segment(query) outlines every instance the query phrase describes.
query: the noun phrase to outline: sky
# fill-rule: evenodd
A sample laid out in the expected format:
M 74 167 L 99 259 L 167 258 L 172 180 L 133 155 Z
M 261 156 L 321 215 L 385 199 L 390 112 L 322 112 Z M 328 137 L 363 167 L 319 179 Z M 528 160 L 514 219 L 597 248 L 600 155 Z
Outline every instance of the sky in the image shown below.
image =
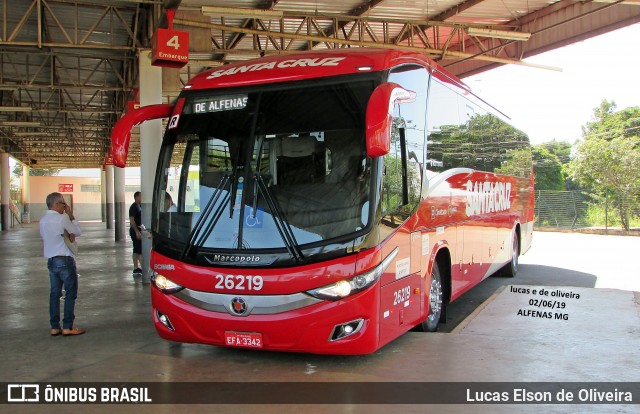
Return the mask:
M 506 65 L 463 80 L 476 94 L 510 117 L 513 125 L 529 134 L 532 144 L 538 144 L 555 139 L 572 143 L 581 138 L 582 131 L 581 127 L 592 119 L 594 109 L 605 99 L 616 102 L 618 110 L 633 106 L 640 106 L 640 51 L 637 46 L 640 35 L 640 23 L 529 58 L 524 61 L 562 68 L 562 72 L 516 65 Z M 90 177 L 100 177 L 99 169 L 83 169 L 78 171 L 63 170 L 60 175 L 70 175 Z M 139 177 L 139 168 L 127 168 L 126 178 Z
M 640 50 L 637 43 L 640 38 L 640 23 L 529 58 L 524 61 L 562 68 L 562 72 L 516 65 L 507 65 L 462 80 L 478 95 L 510 117 L 513 125 L 529 134 L 532 144 L 537 144 L 555 139 L 573 143 L 582 136 L 582 126 L 593 119 L 593 109 L 599 106 L 603 99 L 616 102 L 618 111 L 632 106 L 640 106 Z

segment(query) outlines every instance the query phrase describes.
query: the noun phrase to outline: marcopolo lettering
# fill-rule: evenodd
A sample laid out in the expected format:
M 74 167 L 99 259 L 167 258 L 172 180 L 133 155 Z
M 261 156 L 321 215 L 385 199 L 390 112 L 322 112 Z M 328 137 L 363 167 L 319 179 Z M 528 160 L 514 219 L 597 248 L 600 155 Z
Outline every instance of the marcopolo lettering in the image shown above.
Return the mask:
M 325 58 L 306 58 L 285 60 L 280 62 L 275 62 L 257 63 L 246 65 L 238 66 L 228 69 L 224 69 L 212 72 L 206 79 L 214 79 L 222 76 L 226 76 L 265 70 L 270 70 L 276 68 L 314 67 L 325 66 L 338 66 L 341 61 L 345 59 L 344 57 L 329 57 Z
M 252 255 L 247 256 L 239 255 L 233 255 L 215 254 L 213 258 L 215 262 L 260 262 L 260 256 Z
M 466 215 L 470 216 L 494 212 L 505 211 L 511 209 L 511 191 L 512 185 L 508 182 L 474 182 L 468 180 L 465 187 L 467 192 L 466 203 Z

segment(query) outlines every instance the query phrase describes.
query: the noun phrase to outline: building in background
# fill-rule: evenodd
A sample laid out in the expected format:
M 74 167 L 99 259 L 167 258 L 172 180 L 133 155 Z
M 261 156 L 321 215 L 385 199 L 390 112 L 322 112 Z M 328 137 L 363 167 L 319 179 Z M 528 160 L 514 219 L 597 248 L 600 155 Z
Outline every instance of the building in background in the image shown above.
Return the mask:
M 47 195 L 53 192 L 60 192 L 72 207 L 76 218 L 80 221 L 102 221 L 102 213 L 101 181 L 99 178 L 62 176 L 31 176 L 30 181 L 30 221 L 37 222 L 47 209 L 45 200 Z M 141 191 L 139 179 L 125 179 L 125 200 L 133 202 L 133 195 L 135 191 Z

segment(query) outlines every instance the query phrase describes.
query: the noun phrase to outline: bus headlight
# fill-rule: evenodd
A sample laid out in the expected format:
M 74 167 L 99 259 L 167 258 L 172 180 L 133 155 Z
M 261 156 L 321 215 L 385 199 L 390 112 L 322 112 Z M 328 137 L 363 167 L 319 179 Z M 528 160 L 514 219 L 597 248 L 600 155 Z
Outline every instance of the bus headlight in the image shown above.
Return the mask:
M 151 279 L 152 283 L 160 290 L 164 293 L 168 294 L 175 293 L 183 289 L 183 287 L 175 283 L 164 276 L 156 273 L 154 273 Z
M 373 285 L 381 276 L 395 258 L 399 249 L 395 248 L 378 266 L 367 272 L 355 276 L 349 279 L 339 281 L 330 285 L 325 286 L 307 291 L 306 293 L 316 298 L 335 301 L 359 292 Z
M 311 290 L 306 292 L 312 296 L 322 299 L 335 300 L 348 296 L 352 291 L 352 289 L 350 281 L 344 280 L 339 281 L 339 282 L 319 288 Z

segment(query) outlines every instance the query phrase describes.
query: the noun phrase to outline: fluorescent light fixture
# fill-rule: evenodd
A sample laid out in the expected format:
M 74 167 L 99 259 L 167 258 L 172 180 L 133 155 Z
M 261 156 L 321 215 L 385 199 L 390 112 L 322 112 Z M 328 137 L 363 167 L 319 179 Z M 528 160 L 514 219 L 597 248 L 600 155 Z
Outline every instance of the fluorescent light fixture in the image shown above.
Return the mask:
M 250 51 L 246 51 L 246 53 L 231 53 L 226 55 L 225 59 L 229 62 L 234 62 L 243 61 L 247 60 L 261 57 L 261 55 L 259 51 L 257 51 L 253 53 Z
M 270 10 L 239 8 L 208 6 L 202 6 L 201 11 L 204 15 L 215 16 L 228 16 L 237 17 L 260 18 L 283 18 L 284 14 L 282 11 Z
M 97 126 L 77 125 L 68 125 L 64 128 L 66 129 L 79 131 L 97 131 L 107 129 L 110 127 L 106 126 Z
M 195 67 L 218 67 L 224 65 L 224 62 L 216 60 L 205 60 L 189 59 L 189 65 Z
M 17 86 L 5 85 L 0 85 L 0 91 L 15 91 L 19 88 Z
M 2 126 L 31 127 L 35 127 L 41 125 L 39 121 L 5 121 L 0 124 L 0 126 Z
M 0 106 L 0 112 L 28 112 L 32 111 L 32 108 L 27 106 Z
M 513 31 L 482 28 L 469 27 L 465 30 L 469 36 L 475 36 L 495 38 L 507 40 L 523 41 L 527 41 L 531 37 L 531 33 L 525 32 L 519 32 Z
M 47 136 L 51 136 L 53 133 L 38 131 L 27 132 L 25 131 L 18 131 L 13 133 L 14 136 L 23 137 L 36 137 Z

